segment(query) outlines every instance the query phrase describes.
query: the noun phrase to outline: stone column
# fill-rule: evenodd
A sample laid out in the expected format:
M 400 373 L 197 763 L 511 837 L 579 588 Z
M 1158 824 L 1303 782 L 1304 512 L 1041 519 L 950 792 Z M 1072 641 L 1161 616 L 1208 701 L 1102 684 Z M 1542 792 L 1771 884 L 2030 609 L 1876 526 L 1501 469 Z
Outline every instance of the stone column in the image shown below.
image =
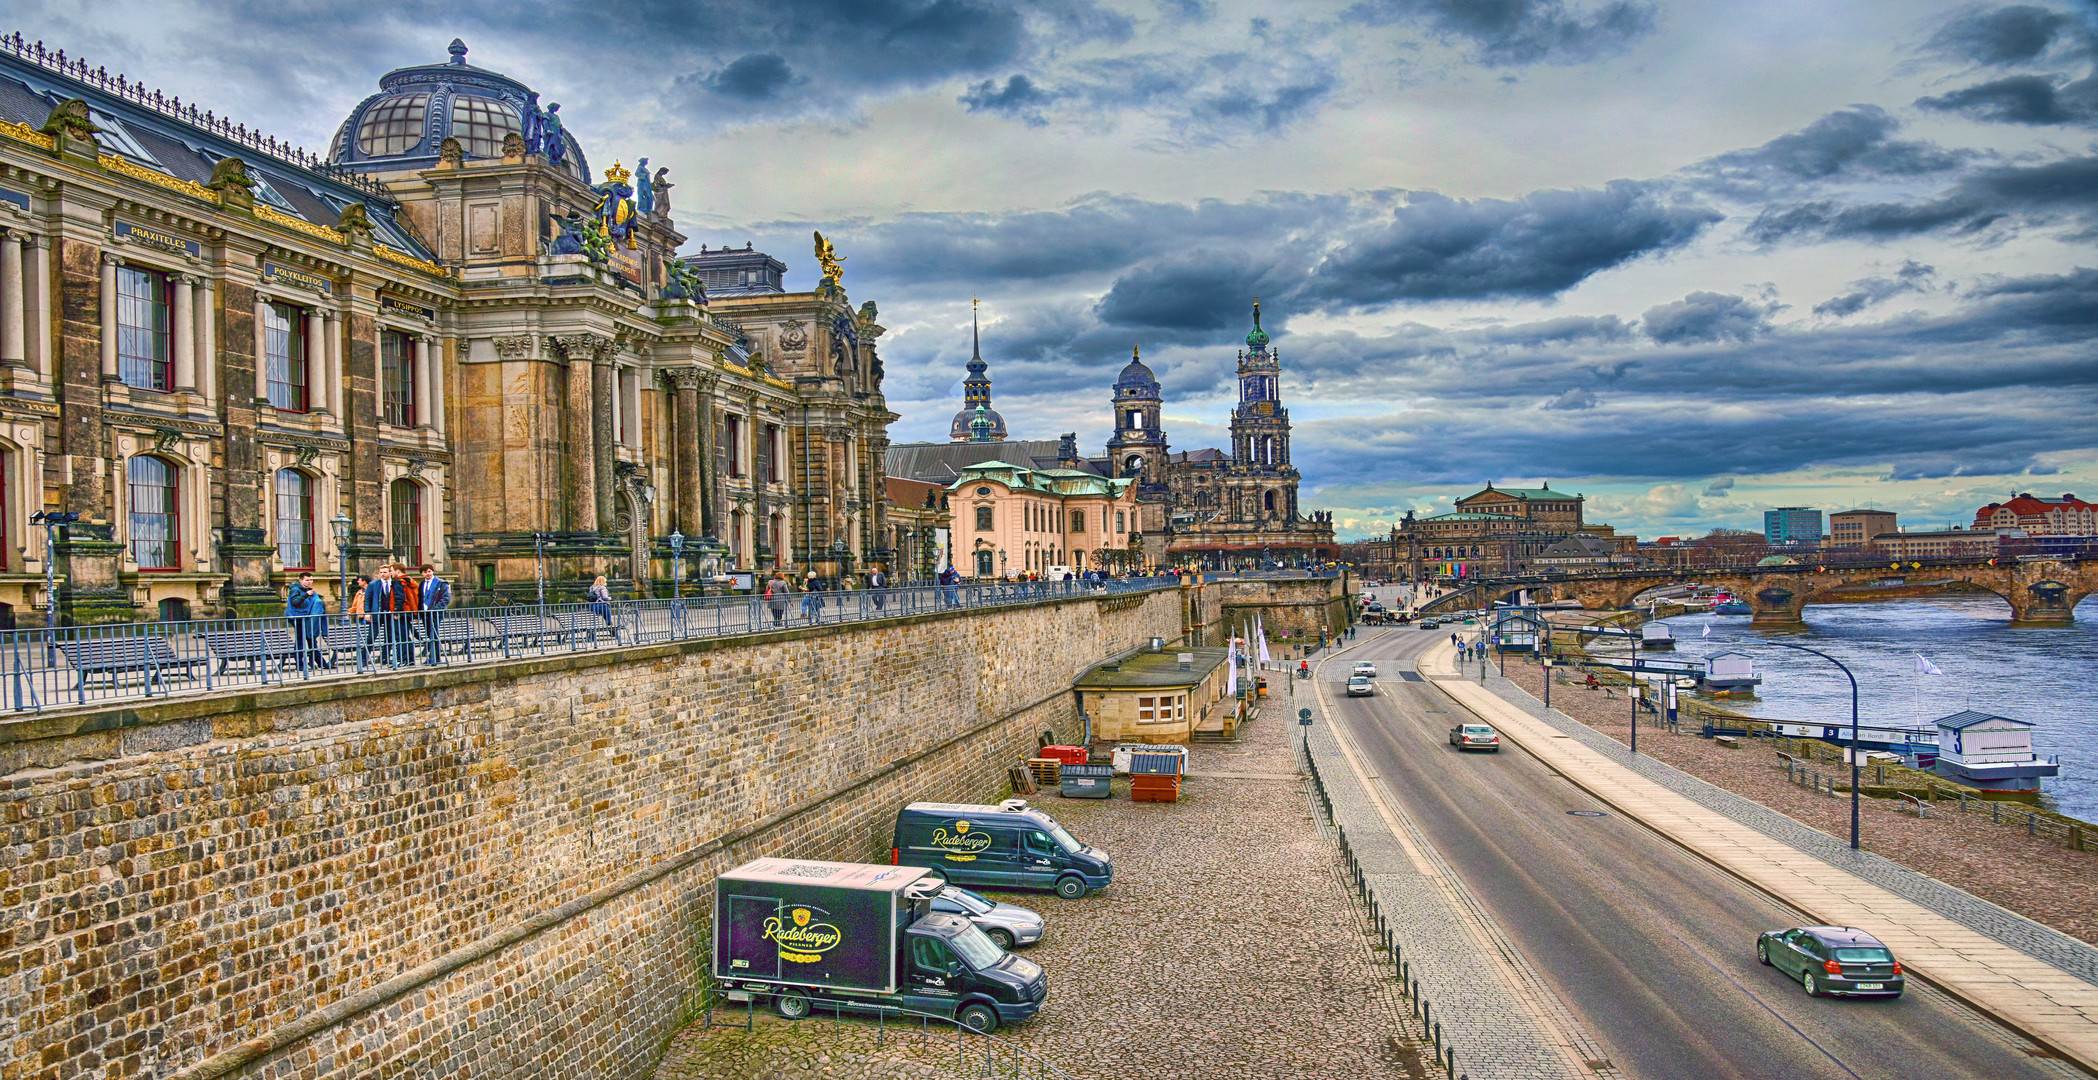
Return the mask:
M 100 272 L 100 314 L 102 330 L 100 340 L 103 381 L 108 382 L 120 381 L 117 351 L 117 269 L 121 260 L 116 254 L 106 252 L 101 255 Z
M 431 418 L 433 412 L 432 379 L 429 340 L 427 336 L 417 335 L 414 340 L 412 383 L 413 387 L 416 427 L 427 430 L 433 426 Z
M 623 422 L 626 418 L 625 401 L 628 369 L 615 366 L 612 373 L 611 404 L 611 423 L 610 428 L 614 443 L 623 444 L 620 434 L 625 426 Z
M 428 358 L 431 398 L 429 411 L 431 428 L 441 437 L 446 432 L 447 378 L 444 364 L 445 348 L 444 340 L 433 335 L 425 338 L 428 348 Z
M 675 449 L 677 529 L 695 534 L 700 527 L 701 486 L 702 473 L 700 463 L 703 447 L 698 441 L 699 421 L 699 388 L 700 373 L 696 368 L 674 368 L 669 374 L 674 384 L 676 397 L 672 440 Z
M 567 366 L 563 412 L 564 426 L 563 455 L 568 481 L 565 503 L 568 528 L 575 532 L 596 532 L 598 527 L 593 421 L 591 348 L 595 335 L 579 334 L 556 338 L 554 342 L 565 358 Z
M 253 331 L 254 366 L 253 373 L 253 394 L 257 401 L 267 400 L 268 357 L 267 344 L 267 323 L 270 313 L 271 296 L 258 291 L 255 297 Z
M 706 537 L 717 537 L 720 506 L 724 496 L 721 473 L 717 459 L 717 439 L 712 379 L 702 375 L 695 402 L 697 423 L 696 442 L 699 471 L 698 484 L 701 500 L 698 510 L 700 534 Z
M 346 401 L 347 387 L 349 379 L 345 361 L 344 342 L 348 322 L 347 315 L 329 312 L 328 319 L 331 324 L 338 324 L 328 331 L 327 353 L 329 373 L 328 377 L 327 396 L 330 411 L 337 417 L 347 420 L 348 408 Z
M 172 332 L 174 379 L 174 389 L 180 392 L 193 393 L 197 387 L 194 294 L 195 276 L 188 274 L 176 274 L 174 282 L 173 293 Z
M 331 381 L 328 377 L 328 335 L 326 313 L 317 304 L 306 311 L 306 411 L 327 411 L 332 403 L 328 388 Z
M 0 363 L 9 366 L 26 366 L 26 339 L 24 293 L 24 270 L 21 257 L 23 237 L 10 231 L 0 242 Z
M 612 355 L 614 344 L 610 339 L 594 343 L 591 362 L 592 443 L 591 449 L 595 486 L 597 519 L 604 528 L 610 529 L 616 520 L 613 407 L 613 376 Z
M 208 277 L 199 277 L 194 295 L 197 359 L 197 389 L 210 408 L 215 410 L 217 402 L 217 388 L 216 307 L 214 301 L 214 282 Z
M 25 240 L 25 255 L 32 260 L 30 312 L 32 335 L 28 358 L 33 369 L 48 379 L 54 369 L 52 358 L 52 309 L 50 238 L 36 235 Z

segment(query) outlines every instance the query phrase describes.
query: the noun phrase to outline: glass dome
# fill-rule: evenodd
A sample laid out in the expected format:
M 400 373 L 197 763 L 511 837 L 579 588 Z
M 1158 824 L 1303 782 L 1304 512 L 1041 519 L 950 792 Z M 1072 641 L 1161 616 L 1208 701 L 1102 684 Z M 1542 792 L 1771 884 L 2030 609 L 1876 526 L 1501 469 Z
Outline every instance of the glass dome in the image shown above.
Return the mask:
M 419 170 L 436 165 L 444 138 L 456 137 L 469 160 L 500 158 L 506 135 L 522 133 L 524 112 L 538 103 L 535 92 L 503 74 L 467 65 L 465 43 L 453 40 L 448 62 L 396 69 L 380 79 L 380 92 L 365 99 L 351 111 L 331 145 L 330 160 L 368 172 Z M 583 150 L 564 128 L 564 170 L 587 183 L 591 177 Z

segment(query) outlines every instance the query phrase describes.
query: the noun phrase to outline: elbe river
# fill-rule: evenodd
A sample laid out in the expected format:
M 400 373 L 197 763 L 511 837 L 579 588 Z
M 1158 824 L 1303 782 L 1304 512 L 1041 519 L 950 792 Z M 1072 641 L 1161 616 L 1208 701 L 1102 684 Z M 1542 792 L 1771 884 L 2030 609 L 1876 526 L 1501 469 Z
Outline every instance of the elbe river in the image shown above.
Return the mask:
M 1849 667 L 1858 680 L 1861 722 L 1928 729 L 1939 718 L 1966 708 L 2033 722 L 2033 747 L 2039 756 L 2060 755 L 2060 775 L 2043 781 L 2045 802 L 2061 812 L 2088 821 L 2098 821 L 2098 596 L 2086 600 L 2075 610 L 2076 624 L 2062 630 L 2011 627 L 2009 606 L 1996 597 L 1960 595 L 1942 598 L 1807 606 L 1804 633 L 1751 630 L 1749 616 L 1684 615 L 1663 620 L 1678 641 L 1676 656 L 1697 659 L 1728 647 L 1745 646 L 1754 655 L 1763 680 L 1755 698 L 1717 698 L 1736 712 L 1777 720 L 1831 724 L 1850 722 L 1849 684 L 1840 670 L 1818 657 L 1788 649 L 1754 646 L 1757 640 L 1783 641 L 1825 651 Z M 1918 653 L 1944 671 L 1942 677 L 1918 673 Z

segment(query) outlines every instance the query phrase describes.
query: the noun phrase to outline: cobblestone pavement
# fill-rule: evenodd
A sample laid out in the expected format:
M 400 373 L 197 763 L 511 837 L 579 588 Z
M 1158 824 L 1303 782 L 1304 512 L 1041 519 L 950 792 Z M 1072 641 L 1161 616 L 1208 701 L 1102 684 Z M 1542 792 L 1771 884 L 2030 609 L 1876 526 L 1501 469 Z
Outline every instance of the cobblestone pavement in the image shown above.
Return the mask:
M 1607 1056 L 1585 1035 L 1548 986 L 1496 926 L 1496 922 L 1395 804 L 1375 802 L 1352 766 L 1321 694 L 1305 745 L 1332 802 L 1332 816 L 1366 875 L 1378 908 L 1394 931 L 1401 955 L 1432 1017 L 1444 1017 L 1444 1038 L 1455 1048 L 1458 1071 L 1475 1079 L 1616 1076 L 1614 1069 L 1586 1066 Z
M 1237 744 L 1194 745 L 1180 803 L 1132 803 L 1119 779 L 1112 800 L 1065 800 L 1046 792 L 1033 800 L 1082 840 L 1111 852 L 1117 867 L 1112 887 L 1072 902 L 1044 893 L 990 893 L 1045 914 L 1049 932 L 1042 943 L 1022 951 L 1049 971 L 1051 994 L 1038 1017 L 996 1033 L 1077 1078 L 1419 1078 L 1437 1077 L 1383 951 L 1373 946 L 1363 912 L 1342 880 L 1336 850 L 1312 810 L 1279 709 L 1271 706 Z M 761 1015 L 753 1030 L 689 1027 L 673 1039 L 656 1074 L 658 1080 L 956 1075 L 953 1044 L 878 1036 L 872 1019 L 783 1021 Z M 980 1053 L 958 1075 L 979 1075 Z
M 1850 851 L 1846 839 L 1838 839 L 1760 804 L 1716 786 L 1647 755 L 1632 756 L 1625 745 L 1555 709 L 1549 710 L 1510 680 L 1489 673 L 1483 685 L 1493 694 L 1650 780 L 1735 821 L 2019 951 L 2054 966 L 2086 982 L 2098 984 L 2098 948 L 1937 879 L 1914 871 L 1871 851 Z M 1476 668 L 1468 669 L 1477 682 Z

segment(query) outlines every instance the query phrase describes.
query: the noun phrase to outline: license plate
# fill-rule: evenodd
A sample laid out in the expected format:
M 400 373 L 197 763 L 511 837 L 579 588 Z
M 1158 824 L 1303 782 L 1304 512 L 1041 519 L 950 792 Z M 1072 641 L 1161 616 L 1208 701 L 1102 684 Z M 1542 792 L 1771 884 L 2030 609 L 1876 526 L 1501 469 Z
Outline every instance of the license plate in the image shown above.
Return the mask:
M 1858 990 L 1884 990 L 1884 983 L 1858 983 L 1854 988 Z

